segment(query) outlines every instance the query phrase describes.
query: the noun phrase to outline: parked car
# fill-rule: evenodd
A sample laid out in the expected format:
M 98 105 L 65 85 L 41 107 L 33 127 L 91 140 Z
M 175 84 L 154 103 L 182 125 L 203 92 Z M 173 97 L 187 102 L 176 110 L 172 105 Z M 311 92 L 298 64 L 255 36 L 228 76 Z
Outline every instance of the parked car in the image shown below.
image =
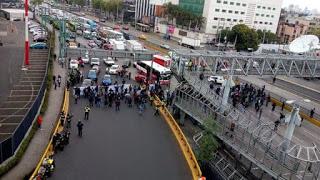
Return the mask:
M 210 76 L 208 79 L 209 82 L 213 82 L 217 84 L 222 84 L 225 80 L 223 76 Z
M 77 60 L 71 59 L 73 60 L 70 60 L 69 68 L 72 69 L 78 69 L 79 67 L 79 62 Z
M 100 72 L 99 66 L 95 65 L 92 67 L 92 70 L 95 70 L 98 75 Z
M 112 84 L 111 76 L 109 74 L 105 74 L 102 81 L 102 85 L 107 86 Z
M 91 64 L 91 66 L 96 65 L 98 65 L 99 67 L 100 63 L 100 59 L 98 58 L 91 58 L 90 66 Z
M 89 70 L 87 78 L 92 80 L 93 81 L 97 81 L 97 74 L 95 70 Z
M 111 74 L 116 75 L 120 69 L 120 66 L 115 64 L 113 65 L 108 69 L 107 67 L 108 71 L 108 73 Z
M 33 49 L 47 49 L 48 48 L 46 43 L 40 42 L 35 43 L 31 44 L 30 48 Z
M 104 58 L 103 60 L 106 65 L 107 66 L 111 66 L 115 64 L 115 61 L 110 57 L 106 57 L 108 58 Z
M 35 36 L 33 39 L 34 42 L 46 42 L 47 41 L 47 37 L 45 36 L 37 35 L 39 36 Z

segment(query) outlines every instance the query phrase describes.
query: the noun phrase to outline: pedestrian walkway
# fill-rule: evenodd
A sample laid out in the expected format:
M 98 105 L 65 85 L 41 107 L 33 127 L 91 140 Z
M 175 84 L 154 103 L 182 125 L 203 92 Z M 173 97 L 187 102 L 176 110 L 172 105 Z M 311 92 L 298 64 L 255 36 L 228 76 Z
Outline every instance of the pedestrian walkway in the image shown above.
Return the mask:
M 29 173 L 35 168 L 39 161 L 48 143 L 49 138 L 54 127 L 60 110 L 61 104 L 63 100 L 63 96 L 65 81 L 65 77 L 66 71 L 59 66 L 57 62 L 53 62 L 53 74 L 57 75 L 60 74 L 62 78 L 62 82 L 61 87 L 54 90 L 54 86 L 51 86 L 48 103 L 48 107 L 46 112 L 43 117 L 43 121 L 40 129 L 36 133 L 30 143 L 24 155 L 19 163 L 6 174 L 1 178 L 11 180 L 21 180 L 25 175 Z M 58 54 L 59 41 L 56 37 L 55 48 L 56 46 L 55 53 Z

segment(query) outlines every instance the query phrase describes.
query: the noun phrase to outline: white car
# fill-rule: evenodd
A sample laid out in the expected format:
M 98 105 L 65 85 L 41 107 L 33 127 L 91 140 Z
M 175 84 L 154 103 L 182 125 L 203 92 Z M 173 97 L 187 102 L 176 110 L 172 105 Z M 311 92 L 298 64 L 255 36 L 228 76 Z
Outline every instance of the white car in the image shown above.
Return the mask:
M 108 59 L 104 58 L 103 60 L 104 62 L 107 66 L 111 66 L 115 64 L 115 61 L 110 57 L 106 58 Z
M 113 75 L 117 74 L 120 69 L 120 66 L 115 64 L 113 65 L 108 69 L 108 67 L 106 71 L 110 74 L 115 74 Z
M 99 66 L 95 65 L 92 67 L 92 70 L 95 70 L 98 75 L 100 72 Z
M 74 60 L 70 60 L 69 68 L 72 69 L 78 69 L 79 65 L 78 61 L 73 59 Z
M 170 46 L 166 44 L 161 44 L 160 46 L 161 48 L 169 50 L 170 48 Z
M 84 63 L 84 64 L 88 64 L 90 62 L 89 57 L 88 53 L 87 55 L 86 53 L 85 57 L 82 58 L 82 59 Z
M 98 58 L 91 58 L 90 65 L 93 66 L 94 65 L 98 65 L 99 67 L 100 63 L 100 59 Z
M 213 82 L 217 84 L 223 84 L 223 83 L 225 80 L 223 76 L 210 76 L 208 79 L 209 82 Z

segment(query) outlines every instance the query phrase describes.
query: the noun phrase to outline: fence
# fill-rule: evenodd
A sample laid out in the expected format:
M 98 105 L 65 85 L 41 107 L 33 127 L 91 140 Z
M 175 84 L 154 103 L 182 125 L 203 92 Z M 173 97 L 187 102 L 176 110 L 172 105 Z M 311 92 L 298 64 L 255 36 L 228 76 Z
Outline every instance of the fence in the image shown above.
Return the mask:
M 24 116 L 23 119 L 15 130 L 7 139 L 3 140 L 0 144 L 0 163 L 4 162 L 6 160 L 15 154 L 15 153 L 26 134 L 30 128 L 34 120 L 39 112 L 41 107 L 42 101 L 43 100 L 46 88 L 46 79 L 48 66 L 48 62 L 47 60 L 45 74 L 40 86 L 37 96 L 32 105 Z M 48 60 L 50 57 L 50 49 L 49 47 Z
M 216 135 L 221 140 L 227 145 L 233 149 L 255 165 L 258 169 L 263 171 L 260 179 L 262 179 L 263 174 L 266 173 L 276 179 L 299 179 L 299 177 L 306 179 L 316 179 L 319 177 L 320 163 L 316 157 L 320 156 L 317 147 L 303 147 L 300 145 L 293 142 L 290 143 L 288 150 L 283 149 L 286 145 L 286 141 L 283 136 L 274 131 L 272 123 L 259 122 L 257 119 L 252 119 L 248 116 L 233 109 L 228 109 L 222 113 L 219 107 L 221 106 L 219 102 L 207 98 L 207 94 L 202 94 L 196 90 L 194 86 L 186 84 L 185 85 L 181 85 L 176 89 L 177 93 L 175 100 L 175 105 L 186 113 L 200 122 L 214 119 L 217 126 Z M 230 128 L 233 122 L 233 129 Z M 248 169 L 252 170 L 251 165 Z

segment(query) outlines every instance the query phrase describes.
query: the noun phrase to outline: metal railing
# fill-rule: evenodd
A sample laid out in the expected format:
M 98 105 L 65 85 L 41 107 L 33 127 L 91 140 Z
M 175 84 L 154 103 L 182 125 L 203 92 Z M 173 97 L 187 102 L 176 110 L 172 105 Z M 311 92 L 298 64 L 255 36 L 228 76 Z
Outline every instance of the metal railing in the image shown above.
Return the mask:
M 320 157 L 320 151 L 315 147 L 302 147 L 291 142 L 287 151 L 284 151 L 284 146 L 286 141 L 283 136 L 274 131 L 274 125 L 271 123 L 262 123 L 257 119 L 243 114 L 235 109 L 229 108 L 222 112 L 219 108 L 219 101 L 217 102 L 213 99 L 206 99 L 211 96 L 203 91 L 201 93 L 193 86 L 186 84 L 182 84 L 176 89 L 177 93 L 174 104 L 180 109 L 198 121 L 203 122 L 210 119 L 215 119 L 217 126 L 217 132 L 214 132 L 217 137 L 234 150 L 253 163 L 260 169 L 268 174 L 272 177 L 278 179 L 299 179 L 301 176 L 305 179 L 316 179 L 319 177 L 320 163 L 317 157 Z M 234 123 L 234 130 L 230 128 L 232 123 Z M 301 151 L 302 148 L 306 151 Z

